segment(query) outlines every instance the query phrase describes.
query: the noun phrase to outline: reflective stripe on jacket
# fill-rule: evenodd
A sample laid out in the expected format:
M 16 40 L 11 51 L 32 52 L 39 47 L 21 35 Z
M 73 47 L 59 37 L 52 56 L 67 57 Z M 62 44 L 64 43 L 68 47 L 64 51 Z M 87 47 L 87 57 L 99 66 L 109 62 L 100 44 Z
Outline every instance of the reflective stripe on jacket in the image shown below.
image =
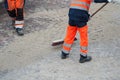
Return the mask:
M 71 3 L 70 8 L 78 9 L 88 11 L 91 3 L 93 1 L 91 0 L 72 0 Z

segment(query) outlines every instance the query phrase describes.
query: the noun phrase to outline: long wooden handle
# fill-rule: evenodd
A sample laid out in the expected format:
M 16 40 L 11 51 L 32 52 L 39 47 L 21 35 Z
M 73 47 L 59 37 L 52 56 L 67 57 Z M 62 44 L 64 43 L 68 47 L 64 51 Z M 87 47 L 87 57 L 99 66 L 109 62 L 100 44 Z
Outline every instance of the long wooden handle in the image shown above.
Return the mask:
M 91 16 L 92 17 L 96 14 L 109 3 L 106 3 L 102 5 L 98 10 L 94 12 Z

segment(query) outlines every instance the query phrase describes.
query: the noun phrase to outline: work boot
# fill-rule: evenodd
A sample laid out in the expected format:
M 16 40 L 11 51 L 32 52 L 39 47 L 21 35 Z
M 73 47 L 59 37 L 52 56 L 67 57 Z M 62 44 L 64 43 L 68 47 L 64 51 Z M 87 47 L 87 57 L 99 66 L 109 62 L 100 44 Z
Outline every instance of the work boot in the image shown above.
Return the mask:
M 23 36 L 24 35 L 24 31 L 23 28 L 16 28 L 16 31 L 19 36 Z
M 70 53 L 65 53 L 62 51 L 61 55 L 61 59 L 65 59 L 68 58 L 69 54 Z
M 90 56 L 86 56 L 80 55 L 80 58 L 79 63 L 81 63 L 88 62 L 92 60 L 92 57 Z

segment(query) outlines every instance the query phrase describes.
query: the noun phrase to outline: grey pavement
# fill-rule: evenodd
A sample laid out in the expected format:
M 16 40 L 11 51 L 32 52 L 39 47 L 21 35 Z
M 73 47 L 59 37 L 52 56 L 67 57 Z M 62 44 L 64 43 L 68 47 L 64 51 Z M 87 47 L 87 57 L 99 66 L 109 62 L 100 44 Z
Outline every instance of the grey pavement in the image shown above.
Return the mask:
M 88 24 L 89 26 L 89 51 L 88 55 L 91 55 L 93 59 L 91 62 L 86 62 L 88 63 L 81 64 L 78 62 L 80 53 L 79 50 L 80 49 L 79 45 L 79 35 L 75 35 L 78 39 L 73 45 L 72 48 L 69 58 L 65 60 L 61 60 L 60 58 L 61 44 L 60 46 L 52 47 L 51 44 L 52 41 L 64 37 L 67 24 L 66 25 L 68 18 L 67 16 L 68 8 L 65 4 L 66 4 L 68 0 L 61 0 L 64 2 L 53 0 L 55 3 L 52 3 L 50 0 L 44 1 L 46 0 L 41 0 L 41 3 L 37 0 L 35 1 L 36 5 L 32 4 L 33 0 L 30 0 L 27 4 L 26 10 L 28 8 L 28 12 L 26 12 L 26 31 L 28 31 L 24 37 L 22 37 L 14 36 L 13 40 L 2 48 L 0 48 L 0 80 L 120 80 L 120 33 L 119 35 L 120 29 L 120 11 L 116 9 L 120 9 L 120 5 L 118 4 L 112 4 L 112 3 L 107 6 L 100 12 L 95 16 L 94 16 Z M 91 11 L 95 11 L 101 5 L 97 5 L 93 4 L 92 8 L 91 6 Z M 6 22 L 3 22 L 2 26 L 9 25 L 10 23 L 9 21 L 7 25 Z M 29 8 L 30 4 L 34 6 Z M 6 21 L 8 18 L 2 20 Z M 11 31 L 10 30 L 11 35 L 13 35 Z M 59 5 L 55 4 L 56 3 L 59 3 Z M 50 5 L 49 9 L 48 5 Z M 37 6 L 40 5 L 42 6 Z M 6 13 L 4 16 L 5 17 Z

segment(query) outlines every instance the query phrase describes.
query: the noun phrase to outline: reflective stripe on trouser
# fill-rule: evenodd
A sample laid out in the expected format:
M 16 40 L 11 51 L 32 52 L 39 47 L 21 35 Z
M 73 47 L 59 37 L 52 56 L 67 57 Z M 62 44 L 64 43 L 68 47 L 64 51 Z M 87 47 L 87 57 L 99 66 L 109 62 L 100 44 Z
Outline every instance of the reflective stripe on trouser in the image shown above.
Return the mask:
M 65 53 L 69 53 L 71 49 L 72 44 L 68 44 L 64 42 L 62 51 Z
M 88 26 L 86 24 L 86 26 L 79 28 L 78 27 L 78 31 L 80 35 L 80 52 L 86 54 L 88 51 Z
M 19 21 L 15 20 L 15 28 L 23 28 L 24 24 L 24 21 Z
M 64 40 L 63 49 L 62 51 L 66 53 L 69 53 L 71 49 L 71 47 L 73 43 L 77 30 L 77 27 L 71 26 L 69 25 L 67 28 L 66 36 Z

